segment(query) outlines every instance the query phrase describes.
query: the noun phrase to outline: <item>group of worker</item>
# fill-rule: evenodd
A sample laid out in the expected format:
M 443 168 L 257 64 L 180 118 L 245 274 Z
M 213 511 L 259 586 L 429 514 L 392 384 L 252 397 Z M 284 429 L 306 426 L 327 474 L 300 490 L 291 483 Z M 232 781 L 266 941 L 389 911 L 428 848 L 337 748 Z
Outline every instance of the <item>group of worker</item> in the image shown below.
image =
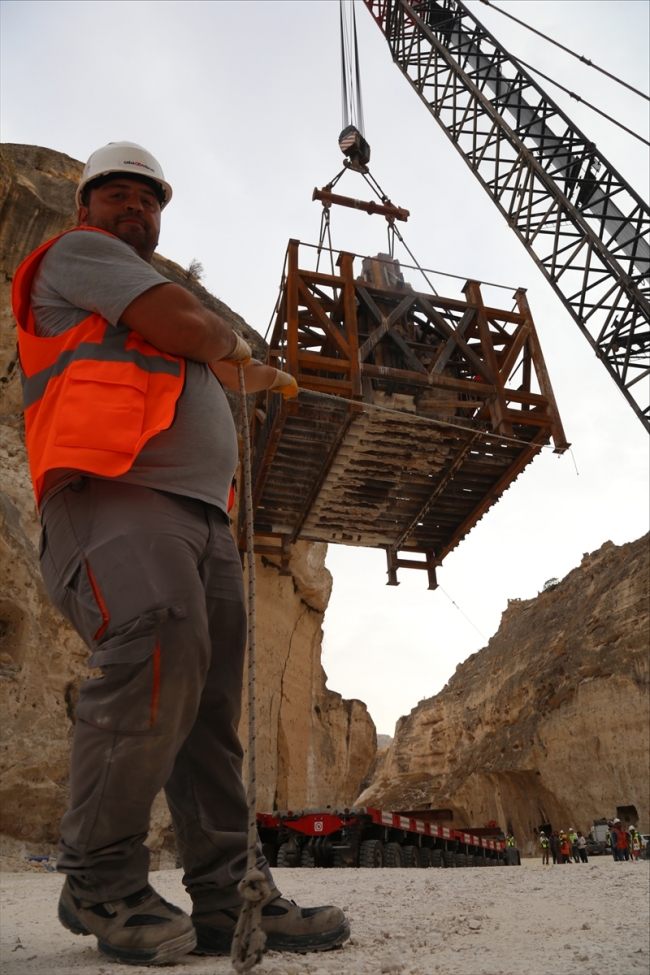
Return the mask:
M 587 840 L 580 831 L 570 827 L 568 831 L 563 830 L 550 832 L 547 836 L 543 830 L 539 835 L 539 840 L 542 851 L 542 865 L 549 865 L 551 856 L 553 864 L 558 864 L 588 862 L 587 851 Z
M 542 853 L 542 864 L 547 865 L 551 863 L 556 864 L 588 862 L 587 849 L 587 840 L 580 831 L 571 826 L 568 831 L 561 830 L 548 832 L 540 831 L 539 842 Z M 614 861 L 639 860 L 642 848 L 641 837 L 635 827 L 631 826 L 626 831 L 618 818 L 608 822 L 607 845 L 611 850 Z
M 626 830 L 622 825 L 619 818 L 617 818 L 608 822 L 607 843 L 611 850 L 614 861 L 620 862 L 625 861 L 638 861 L 640 857 L 642 846 L 641 836 L 633 825 Z

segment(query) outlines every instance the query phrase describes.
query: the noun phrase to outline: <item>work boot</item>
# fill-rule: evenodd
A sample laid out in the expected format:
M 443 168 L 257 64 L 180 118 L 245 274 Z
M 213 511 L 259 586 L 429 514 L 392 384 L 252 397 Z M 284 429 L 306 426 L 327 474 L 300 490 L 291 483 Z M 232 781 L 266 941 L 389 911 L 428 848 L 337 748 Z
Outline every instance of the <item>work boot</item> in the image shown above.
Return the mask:
M 98 904 L 79 899 L 71 890 L 67 879 L 59 900 L 58 917 L 63 926 L 76 934 L 85 935 L 93 934 L 97 937 L 99 950 L 109 957 L 125 964 L 146 965 L 169 963 L 179 959 L 195 948 L 196 936 L 190 917 L 179 908 L 165 901 L 149 886 L 122 899 Z
M 310 908 L 301 908 L 293 902 L 278 895 L 262 908 L 262 928 L 266 935 L 265 949 L 286 952 L 298 952 L 325 951 L 340 945 L 350 936 L 350 924 L 340 908 L 329 906 Z M 232 941 L 240 910 L 238 907 L 202 913 L 193 913 L 192 917 L 197 935 L 197 945 L 192 953 L 202 955 L 230 955 Z

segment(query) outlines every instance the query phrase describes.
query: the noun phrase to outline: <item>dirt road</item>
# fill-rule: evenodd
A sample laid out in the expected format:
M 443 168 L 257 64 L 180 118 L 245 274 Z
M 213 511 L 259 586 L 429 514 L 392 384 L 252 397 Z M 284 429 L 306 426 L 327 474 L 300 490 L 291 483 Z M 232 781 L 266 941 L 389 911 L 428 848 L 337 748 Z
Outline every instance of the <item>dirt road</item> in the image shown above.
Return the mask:
M 305 906 L 332 902 L 345 908 L 352 922 L 352 940 L 334 952 L 303 956 L 269 953 L 256 971 L 263 975 L 575 975 L 632 975 L 649 971 L 648 903 L 648 862 L 614 864 L 609 857 L 590 860 L 588 865 L 541 867 L 541 860 L 525 861 L 521 868 L 430 870 L 275 870 L 279 888 Z M 2 873 L 1 972 L 5 975 L 143 975 L 157 971 L 185 975 L 225 975 L 232 971 L 228 960 L 191 957 L 172 968 L 120 967 L 97 952 L 94 938 L 75 937 L 63 929 L 56 919 L 56 906 L 62 877 L 45 873 Z M 187 909 L 190 903 L 181 885 L 181 870 L 154 872 L 152 882 L 163 896 Z

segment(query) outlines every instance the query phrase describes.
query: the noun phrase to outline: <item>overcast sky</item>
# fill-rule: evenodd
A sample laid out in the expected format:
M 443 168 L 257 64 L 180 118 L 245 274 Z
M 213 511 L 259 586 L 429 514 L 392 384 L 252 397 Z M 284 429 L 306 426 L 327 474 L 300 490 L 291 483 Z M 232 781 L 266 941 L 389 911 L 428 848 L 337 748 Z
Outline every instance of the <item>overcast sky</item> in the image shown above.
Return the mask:
M 273 307 L 288 239 L 317 240 L 320 212 L 310 195 L 341 167 L 338 12 L 337 1 L 95 0 L 2 2 L 2 141 L 44 145 L 83 160 L 101 144 L 124 139 L 141 143 L 157 156 L 175 192 L 165 215 L 160 252 L 185 266 L 194 257 L 205 266 L 204 284 L 263 334 Z M 642 427 L 539 272 L 462 159 L 391 60 L 386 42 L 362 4 L 357 6 L 366 135 L 372 147 L 372 171 L 394 201 L 412 212 L 404 237 L 423 265 L 457 274 L 526 288 L 579 474 L 571 456 L 544 451 L 439 569 L 440 589 L 428 592 L 424 573 L 403 571 L 399 588 L 386 588 L 384 552 L 330 546 L 328 564 L 334 576 L 333 596 L 325 618 L 324 664 L 332 689 L 367 702 L 379 732 L 392 734 L 396 718 L 441 689 L 460 661 L 484 645 L 497 628 L 508 599 L 534 597 L 548 578 L 564 575 L 606 540 L 625 543 L 648 531 L 648 439 Z M 641 89 L 648 91 L 648 3 L 644 1 L 501 0 L 502 7 Z M 509 50 L 648 137 L 648 104 L 475 0 L 467 5 Z M 549 92 L 645 199 L 648 194 L 648 152 L 643 145 L 549 85 Z M 333 215 L 334 244 L 362 254 L 385 249 L 385 224 L 380 218 L 344 211 Z M 341 190 L 362 197 L 361 178 L 348 173 Z M 461 283 L 448 280 L 438 289 L 454 298 Z

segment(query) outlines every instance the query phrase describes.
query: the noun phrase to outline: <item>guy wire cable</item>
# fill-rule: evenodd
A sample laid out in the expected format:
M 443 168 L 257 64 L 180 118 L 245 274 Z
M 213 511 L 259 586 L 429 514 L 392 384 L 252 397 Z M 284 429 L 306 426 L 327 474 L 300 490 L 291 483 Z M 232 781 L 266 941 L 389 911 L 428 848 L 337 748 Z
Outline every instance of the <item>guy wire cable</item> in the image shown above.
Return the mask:
M 481 0 L 481 2 L 522 26 L 528 30 L 552 44 L 588 66 L 593 68 L 604 75 L 643 98 L 650 101 L 650 96 L 631 85 L 597 65 L 593 63 L 590 59 L 578 54 L 562 44 L 501 8 L 489 0 Z

